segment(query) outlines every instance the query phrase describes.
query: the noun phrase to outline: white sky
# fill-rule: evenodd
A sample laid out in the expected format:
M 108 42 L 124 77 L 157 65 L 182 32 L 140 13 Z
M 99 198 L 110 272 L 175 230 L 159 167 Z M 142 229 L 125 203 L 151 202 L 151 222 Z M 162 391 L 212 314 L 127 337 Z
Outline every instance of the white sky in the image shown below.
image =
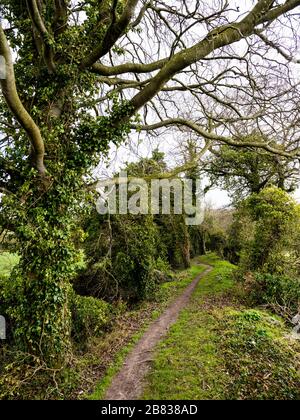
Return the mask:
M 206 196 L 206 202 L 212 206 L 214 208 L 221 208 L 230 206 L 231 201 L 226 191 L 215 188 L 208 192 Z M 300 201 L 300 190 L 299 188 L 295 194 L 294 193 L 294 197 L 299 203 Z
M 209 204 L 214 208 L 221 208 L 230 206 L 231 201 L 226 191 L 221 190 L 217 188 L 215 188 L 208 192 L 206 196 L 206 200 L 207 204 Z

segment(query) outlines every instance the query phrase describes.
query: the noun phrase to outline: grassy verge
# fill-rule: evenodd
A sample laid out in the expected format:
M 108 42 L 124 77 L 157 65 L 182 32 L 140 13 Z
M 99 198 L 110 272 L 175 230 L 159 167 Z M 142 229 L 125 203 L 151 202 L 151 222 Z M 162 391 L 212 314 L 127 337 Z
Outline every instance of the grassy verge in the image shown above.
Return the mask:
M 158 318 L 170 303 L 179 296 L 188 285 L 200 274 L 205 270 L 205 267 L 197 265 L 195 260 L 195 264 L 188 270 L 178 273 L 177 280 L 171 282 L 165 283 L 161 285 L 155 299 L 155 302 L 142 304 L 142 306 L 134 311 L 126 314 L 127 321 L 121 326 L 117 325 L 111 333 L 104 340 L 100 345 L 102 349 L 107 348 L 109 342 L 112 349 L 112 342 L 116 339 L 115 334 L 118 338 L 130 320 L 141 318 L 136 327 L 136 331 L 125 338 L 124 345 L 114 354 L 107 367 L 103 372 L 94 392 L 86 397 L 91 400 L 100 400 L 104 398 L 106 391 L 110 385 L 113 378 L 122 366 L 127 355 L 144 333 L 150 322 Z
M 223 332 L 222 341 L 218 341 L 219 352 L 222 352 L 228 378 L 226 394 L 228 399 L 251 400 L 300 400 L 300 395 L 299 346 L 287 339 L 288 333 L 283 322 L 269 313 L 264 311 L 251 309 L 238 311 L 225 308 L 222 314 L 219 324 Z
M 172 400 L 184 399 L 207 400 L 239 399 L 274 400 L 294 400 L 300 398 L 299 391 L 300 387 L 299 366 L 299 346 L 286 338 L 288 331 L 280 319 L 265 311 L 250 309 L 244 306 L 243 295 L 232 279 L 232 272 L 235 268 L 227 262 L 220 261 L 215 255 L 200 258 L 202 262 L 213 266 L 213 271 L 200 282 L 192 298 L 190 305 L 184 310 L 166 338 L 158 346 L 154 362 L 148 377 L 143 399 Z

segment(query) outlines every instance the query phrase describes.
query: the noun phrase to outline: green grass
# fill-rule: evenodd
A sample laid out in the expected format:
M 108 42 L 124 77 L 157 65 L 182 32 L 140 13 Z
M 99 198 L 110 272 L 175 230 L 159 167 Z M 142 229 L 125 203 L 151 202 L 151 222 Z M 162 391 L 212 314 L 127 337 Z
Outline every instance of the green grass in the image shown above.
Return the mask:
M 166 339 L 158 345 L 152 368 L 147 378 L 147 385 L 142 399 L 173 400 L 193 400 L 254 399 L 258 400 L 295 399 L 299 398 L 299 372 L 297 375 L 297 348 L 286 340 L 287 331 L 282 321 L 264 311 L 245 308 L 238 301 L 242 295 L 232 279 L 232 272 L 236 268 L 227 262 L 220 261 L 214 254 L 201 258 L 201 262 L 212 265 L 213 269 L 211 273 L 201 280 L 192 298 L 190 305 L 181 314 L 177 322 L 171 329 Z
M 215 344 L 218 332 L 214 330 L 216 323 L 213 316 L 207 311 L 201 311 L 199 307 L 208 295 L 215 295 L 231 289 L 234 284 L 230 275 L 234 267 L 229 263 L 219 261 L 215 255 L 201 257 L 200 262 L 214 266 L 213 271 L 202 279 L 193 295 L 191 303 L 188 308 L 182 311 L 178 320 L 171 330 L 167 337 L 158 347 L 152 370 L 148 377 L 148 385 L 142 399 L 174 400 L 183 399 L 214 399 L 222 394 L 222 384 L 226 379 L 225 375 L 221 368 Z
M 196 290 L 195 294 L 196 300 L 198 297 L 202 297 L 208 294 L 213 295 L 230 291 L 234 288 L 235 285 L 232 274 L 236 267 L 228 262 L 219 260 L 213 253 L 209 256 L 201 257 L 200 260 L 203 264 L 207 264 L 212 266 L 213 270 L 206 276 L 202 280 Z
M 177 276 L 176 280 L 169 282 L 163 283 L 160 287 L 156 295 L 156 299 L 161 302 L 165 301 L 169 302 L 172 297 L 177 296 L 199 275 L 205 271 L 207 267 L 200 265 L 196 265 L 197 261 L 195 259 L 190 269 L 179 272 Z
M 143 399 L 166 400 L 192 400 L 215 399 L 221 395 L 223 389 L 222 382 L 226 382 L 214 343 L 217 339 L 216 333 L 210 328 L 206 328 L 206 324 L 212 326 L 215 322 L 211 315 L 203 313 L 196 313 L 191 314 L 189 310 L 186 310 L 181 313 L 180 319 L 172 329 L 168 337 L 158 347 L 152 370 L 147 378 L 148 384 L 144 394 Z
M 19 258 L 16 254 L 12 254 L 7 252 L 3 252 L 1 253 L 0 254 L 0 276 L 9 276 L 10 273 L 13 267 L 19 262 Z
M 111 384 L 113 378 L 118 372 L 122 366 L 127 355 L 142 336 L 150 322 L 158 318 L 171 301 L 181 294 L 184 289 L 199 275 L 207 268 L 197 265 L 193 265 L 190 269 L 178 273 L 177 279 L 173 281 L 162 284 L 156 296 L 156 299 L 159 303 L 158 307 L 153 311 L 149 320 L 131 339 L 129 344 L 122 348 L 122 350 L 118 352 L 112 364 L 108 368 L 102 380 L 97 384 L 96 388 L 92 394 L 86 397 L 90 400 L 102 400 L 104 397 L 107 390 Z M 196 264 L 196 261 L 193 262 Z
M 132 337 L 130 343 L 126 346 L 120 351 L 118 353 L 115 358 L 114 362 L 108 368 L 105 375 L 102 379 L 97 385 L 93 393 L 85 397 L 89 400 L 100 400 L 104 399 L 107 390 L 111 384 L 114 377 L 118 372 L 121 368 L 127 355 L 137 343 L 144 333 L 146 328 L 144 327 L 136 334 Z

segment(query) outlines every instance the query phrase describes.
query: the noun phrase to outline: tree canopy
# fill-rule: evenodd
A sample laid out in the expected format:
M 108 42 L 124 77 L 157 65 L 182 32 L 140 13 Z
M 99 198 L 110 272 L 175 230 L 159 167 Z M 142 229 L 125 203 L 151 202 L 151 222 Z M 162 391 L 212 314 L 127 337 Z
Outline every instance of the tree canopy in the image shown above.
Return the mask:
M 203 172 L 208 174 L 212 186 L 218 186 L 227 190 L 235 201 L 239 201 L 251 194 L 258 193 L 265 188 L 273 185 L 290 193 L 296 190 L 299 183 L 299 174 L 298 161 L 286 158 L 273 154 L 267 153 L 261 149 L 257 148 L 240 148 L 236 146 L 224 145 L 218 148 L 211 149 L 212 153 L 203 166 Z M 253 133 L 251 136 L 241 139 L 241 142 L 257 138 L 257 141 L 266 141 Z

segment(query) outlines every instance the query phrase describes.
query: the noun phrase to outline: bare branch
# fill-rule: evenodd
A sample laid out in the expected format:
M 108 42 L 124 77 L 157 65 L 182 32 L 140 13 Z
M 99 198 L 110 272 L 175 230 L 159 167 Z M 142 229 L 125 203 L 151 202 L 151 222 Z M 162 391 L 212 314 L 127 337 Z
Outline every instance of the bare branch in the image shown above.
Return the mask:
M 255 33 L 264 43 L 274 49 L 289 62 L 295 63 L 296 64 L 300 64 L 300 60 L 298 58 L 298 60 L 292 57 L 288 54 L 278 45 L 277 45 L 269 39 L 260 31 L 256 30 Z
M 139 0 L 128 0 L 126 6 L 120 19 L 115 22 L 114 21 L 107 31 L 107 32 L 101 44 L 88 56 L 81 62 L 80 67 L 83 68 L 87 68 L 93 65 L 99 59 L 107 54 L 119 38 L 123 35 L 131 20 L 134 14 L 137 4 Z
M 13 62 L 10 50 L 5 34 L 1 25 L 0 26 L 0 55 L 3 55 L 6 63 L 6 78 L 0 81 L 4 97 L 10 109 L 17 120 L 27 133 L 31 142 L 32 150 L 32 157 L 34 165 L 43 177 L 46 173 L 46 169 L 44 163 L 44 156 L 45 152 L 44 143 L 39 128 L 35 123 L 23 105 L 19 97 L 16 86 Z
M 252 10 L 241 22 L 218 27 L 209 33 L 206 38 L 193 46 L 182 51 L 174 55 L 170 60 L 142 91 L 135 96 L 131 101 L 132 108 L 137 111 L 156 95 L 169 80 L 177 73 L 207 56 L 214 51 L 224 46 L 232 44 L 240 40 L 253 34 L 255 28 L 268 11 L 274 2 L 274 0 L 260 0 Z M 297 3 L 300 4 L 300 0 Z
M 169 60 L 168 58 L 147 64 L 133 63 L 128 63 L 111 67 L 98 63 L 93 64 L 92 69 L 97 74 L 105 76 L 110 76 L 123 74 L 128 73 L 149 73 L 161 69 Z
M 186 127 L 192 130 L 200 136 L 208 140 L 215 141 L 227 144 L 232 146 L 239 147 L 251 147 L 260 148 L 265 150 L 271 153 L 279 155 L 290 158 L 300 158 L 300 152 L 299 148 L 294 151 L 288 152 L 283 149 L 279 147 L 274 147 L 267 143 L 247 141 L 248 142 L 242 142 L 238 141 L 231 137 L 226 136 L 222 136 L 206 130 L 201 127 L 196 123 L 192 121 L 181 118 L 175 118 L 156 123 L 151 125 L 145 126 L 134 126 L 132 127 L 139 130 L 150 131 L 156 130 L 163 127 L 172 126 L 179 126 Z

